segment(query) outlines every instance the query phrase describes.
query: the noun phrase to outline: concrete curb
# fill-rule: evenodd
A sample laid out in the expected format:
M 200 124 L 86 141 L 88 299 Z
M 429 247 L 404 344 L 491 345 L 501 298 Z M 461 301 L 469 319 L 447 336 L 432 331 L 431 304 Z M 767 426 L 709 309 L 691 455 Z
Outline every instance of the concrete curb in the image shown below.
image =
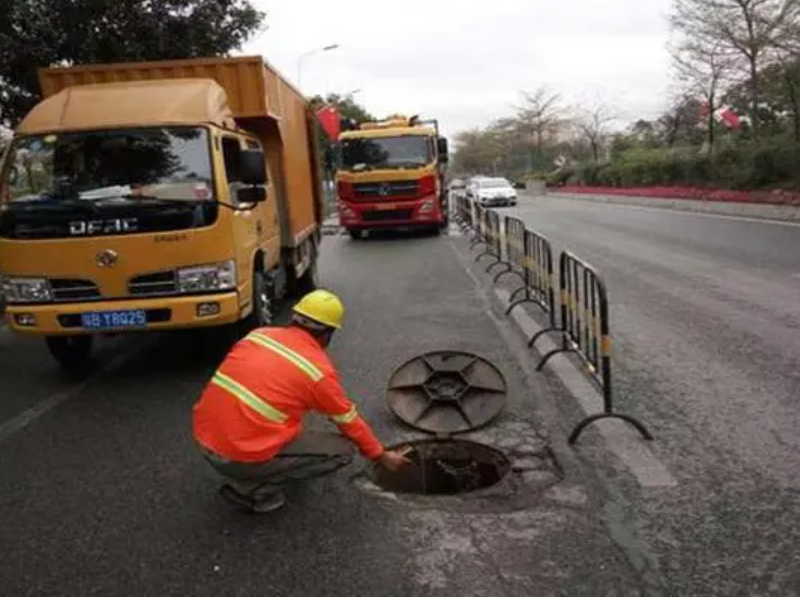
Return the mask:
M 545 195 L 550 198 L 580 200 L 591 202 L 598 202 L 676 210 L 687 212 L 700 213 L 768 220 L 775 220 L 796 223 L 800 223 L 800 207 L 770 204 L 742 203 L 643 197 L 635 196 L 626 196 L 549 192 Z M 537 197 L 526 193 L 526 197 L 532 198 Z

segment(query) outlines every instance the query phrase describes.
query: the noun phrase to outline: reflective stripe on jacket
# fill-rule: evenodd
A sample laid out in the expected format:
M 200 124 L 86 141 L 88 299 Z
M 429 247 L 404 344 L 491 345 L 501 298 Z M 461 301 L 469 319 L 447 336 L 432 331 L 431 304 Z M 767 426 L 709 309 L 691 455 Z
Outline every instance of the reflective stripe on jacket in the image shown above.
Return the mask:
M 300 433 L 303 415 L 311 410 L 327 415 L 346 436 L 352 440 L 366 457 L 375 459 L 384 451 L 368 425 L 359 415 L 355 406 L 347 397 L 339 381 L 338 375 L 325 351 L 312 335 L 298 327 L 256 329 L 235 344 L 207 385 L 193 412 L 194 436 L 201 445 L 228 459 L 243 462 L 262 462 L 272 457 Z

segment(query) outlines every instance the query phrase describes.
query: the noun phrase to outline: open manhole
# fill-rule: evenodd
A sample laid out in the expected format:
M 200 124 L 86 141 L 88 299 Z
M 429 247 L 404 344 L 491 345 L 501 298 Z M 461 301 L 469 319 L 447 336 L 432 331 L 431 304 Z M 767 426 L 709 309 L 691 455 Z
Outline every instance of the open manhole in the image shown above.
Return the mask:
M 396 472 L 389 471 L 377 463 L 374 468 L 374 482 L 385 490 L 394 492 L 439 495 L 455 495 L 489 487 L 497 483 L 509 472 L 511 463 L 502 452 L 486 445 L 466 440 L 447 439 L 449 440 L 424 440 L 409 442 L 393 449 L 411 446 L 411 451 L 405 454 L 414 464 Z
M 470 353 L 449 350 L 431 352 L 420 355 L 406 362 L 393 373 L 387 387 L 387 403 L 397 417 L 412 427 L 423 431 L 446 435 L 473 430 L 486 425 L 500 413 L 504 406 L 507 392 L 505 380 L 499 369 L 486 359 Z

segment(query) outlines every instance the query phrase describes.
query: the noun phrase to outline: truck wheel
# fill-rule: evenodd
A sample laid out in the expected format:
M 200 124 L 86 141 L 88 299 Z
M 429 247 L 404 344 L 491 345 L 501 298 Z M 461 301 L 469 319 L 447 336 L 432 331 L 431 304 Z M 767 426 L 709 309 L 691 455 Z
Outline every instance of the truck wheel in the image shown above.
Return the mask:
M 304 295 L 317 289 L 318 285 L 317 270 L 317 264 L 315 260 L 313 260 L 301 277 L 296 280 L 295 290 L 298 295 Z
M 261 272 L 257 271 L 253 273 L 252 284 L 252 310 L 249 316 L 242 321 L 243 335 L 254 329 L 272 324 L 273 319 L 272 306 L 272 301 L 266 281 L 265 275 Z
M 363 233 L 359 230 L 351 229 L 347 229 L 348 233 L 353 240 L 360 240 L 364 238 Z
M 46 336 L 45 341 L 48 349 L 51 354 L 61 366 L 63 368 L 69 371 L 79 371 L 84 369 L 89 365 L 93 341 L 93 336 L 89 335 L 75 335 L 71 336 Z

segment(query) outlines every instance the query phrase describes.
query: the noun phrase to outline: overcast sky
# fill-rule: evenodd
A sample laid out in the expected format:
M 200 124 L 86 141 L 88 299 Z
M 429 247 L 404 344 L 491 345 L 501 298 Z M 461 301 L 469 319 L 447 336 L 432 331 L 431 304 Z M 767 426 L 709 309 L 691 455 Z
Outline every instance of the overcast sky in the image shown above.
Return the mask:
M 444 134 L 450 136 L 463 129 L 487 126 L 493 119 L 510 115 L 519 100 L 519 90 L 533 90 L 542 84 L 561 94 L 569 105 L 601 100 L 613 105 L 624 122 L 657 116 L 668 104 L 669 69 L 667 16 L 672 0 L 505 0 L 446 2 L 408 0 L 398 3 L 350 0 L 323 3 L 304 0 L 250 0 L 266 14 L 267 28 L 244 47 L 244 54 L 261 54 L 296 84 L 300 62 L 300 88 L 306 95 L 334 93 L 343 94 L 359 89 L 354 98 L 379 118 L 395 112 L 438 118 Z M 335 50 L 305 54 L 329 44 L 340 44 Z

